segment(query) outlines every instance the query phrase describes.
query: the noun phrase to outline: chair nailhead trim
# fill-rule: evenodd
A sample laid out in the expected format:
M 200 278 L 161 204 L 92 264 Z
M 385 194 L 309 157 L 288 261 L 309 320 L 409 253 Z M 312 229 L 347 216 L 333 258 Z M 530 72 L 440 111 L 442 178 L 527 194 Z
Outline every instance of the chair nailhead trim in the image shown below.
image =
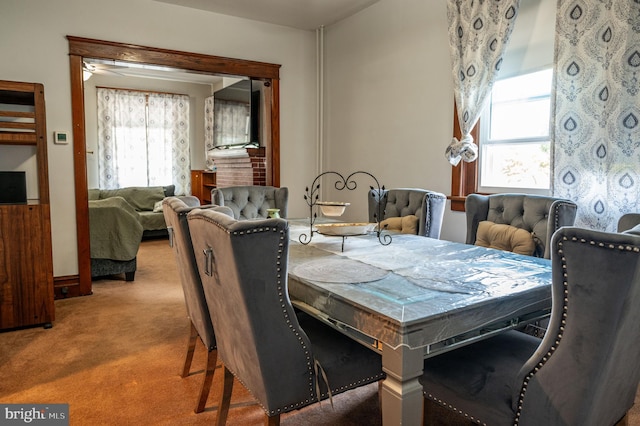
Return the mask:
M 268 410 L 251 392 L 244 382 L 232 372 L 236 378 L 251 394 L 265 412 L 270 416 L 291 411 L 321 400 L 323 397 L 328 396 L 328 392 L 320 395 L 315 395 L 314 382 L 314 360 L 311 355 L 310 351 L 305 344 L 299 329 L 294 328 L 290 318 L 286 309 L 286 305 L 283 298 L 284 290 L 283 282 L 287 282 L 285 276 L 284 281 L 281 273 L 282 269 L 278 265 L 277 285 L 277 290 L 283 310 L 283 314 L 289 327 L 295 334 L 305 353 L 309 375 L 309 395 L 307 399 L 282 407 L 272 410 Z M 234 235 L 244 236 L 262 232 L 280 232 L 280 238 L 278 254 L 276 264 L 281 265 L 287 226 L 283 229 L 278 229 L 278 227 L 262 227 L 251 230 L 239 231 L 230 231 L 225 227 L 216 221 L 206 216 L 199 216 L 189 219 L 196 220 L 204 220 L 214 225 L 228 233 Z M 382 373 L 337 388 L 331 389 L 331 393 L 350 389 L 364 383 L 369 383 L 380 380 L 384 377 L 384 373 Z
M 432 393 L 427 393 L 427 397 L 433 401 L 446 408 L 458 414 L 463 416 L 469 420 L 475 423 L 483 426 L 487 426 L 487 424 L 452 405 L 447 403 L 431 394 Z
M 519 424 L 523 406 L 523 402 L 529 382 L 540 369 L 549 359 L 554 353 L 562 338 L 566 323 L 568 307 L 568 283 L 566 259 L 564 255 L 563 245 L 565 241 L 571 240 L 573 242 L 578 242 L 584 244 L 596 245 L 600 248 L 616 249 L 626 251 L 640 252 L 640 247 L 631 245 L 622 245 L 608 244 L 591 240 L 586 240 L 582 238 L 564 236 L 558 243 L 557 251 L 561 258 L 563 273 L 563 292 L 564 296 L 563 300 L 561 325 L 559 326 L 554 344 L 550 347 L 548 352 L 542 358 L 538 364 L 534 367 L 533 371 L 526 375 L 522 386 L 517 406 L 517 410 L 514 422 L 516 426 Z
M 564 296 L 562 310 L 563 311 L 561 324 L 558 328 L 555 341 L 548 351 L 541 359 L 535 367 L 526 375 L 521 387 L 514 421 L 514 425 L 518 426 L 522 412 L 524 399 L 529 383 L 544 364 L 546 363 L 556 350 L 562 338 L 566 323 L 568 307 L 568 290 L 566 257 L 564 257 L 563 242 L 570 239 L 565 235 L 562 240 L 558 242 L 557 252 L 561 257 L 563 273 L 563 292 Z M 570 241 L 595 245 L 601 248 L 616 249 L 623 251 L 631 251 L 635 253 L 640 253 L 640 247 L 632 245 L 617 245 L 594 241 L 589 241 L 572 237 Z M 478 424 L 486 426 L 486 423 L 453 406 L 438 398 L 432 394 L 427 392 L 426 395 L 429 399 L 461 415 Z

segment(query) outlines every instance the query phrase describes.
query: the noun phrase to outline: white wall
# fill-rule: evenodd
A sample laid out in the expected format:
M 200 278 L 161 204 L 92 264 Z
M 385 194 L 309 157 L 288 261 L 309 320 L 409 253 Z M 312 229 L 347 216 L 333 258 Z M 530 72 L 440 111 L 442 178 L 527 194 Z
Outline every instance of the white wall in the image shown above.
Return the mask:
M 52 140 L 53 130 L 72 131 L 72 125 L 67 35 L 91 38 L 214 55 L 281 64 L 281 184 L 289 187 L 292 194 L 291 215 L 303 215 L 306 211 L 302 196 L 305 184 L 315 175 L 315 104 L 315 33 L 255 22 L 147 0 L 1 0 L 0 17 L 0 79 L 44 83 L 47 118 L 54 271 L 55 277 L 77 274 L 77 254 L 73 160 L 73 145 L 54 145 Z M 303 167 L 306 163 L 313 164 L 312 168 Z M 300 193 L 300 203 L 294 202 Z
M 419 187 L 450 194 L 451 180 L 451 167 L 443 155 L 451 139 L 453 124 L 453 91 L 448 44 L 446 9 L 446 1 L 402 0 L 382 0 L 358 14 L 327 28 L 325 32 L 325 118 L 324 169 L 346 174 L 359 170 L 365 170 L 375 175 L 386 188 L 401 187 Z M 360 191 L 356 194 L 333 193 L 325 196 L 352 202 L 345 217 L 357 221 L 366 219 L 366 191 L 371 181 L 364 177 L 359 183 Z M 464 242 L 465 232 L 464 213 L 452 212 L 447 205 L 441 238 Z M 333 182 L 323 182 L 323 188 L 330 188 Z
M 443 155 L 451 139 L 453 126 L 453 91 L 446 11 L 446 1 L 402 0 L 382 0 L 358 14 L 327 28 L 325 32 L 324 169 L 347 174 L 354 171 L 363 170 L 373 173 L 386 188 L 403 187 L 419 187 L 451 195 L 451 167 Z M 500 77 L 552 65 L 555 19 L 555 0 L 528 0 L 521 2 L 519 14 Z M 325 180 L 322 184 L 327 197 L 352 203 L 345 218 L 356 221 L 366 220 L 366 191 L 371 181 L 364 178 L 359 181 L 360 194 L 346 194 L 332 190 L 333 181 Z M 447 202 L 441 238 L 464 243 L 466 233 L 465 213 L 451 211 Z

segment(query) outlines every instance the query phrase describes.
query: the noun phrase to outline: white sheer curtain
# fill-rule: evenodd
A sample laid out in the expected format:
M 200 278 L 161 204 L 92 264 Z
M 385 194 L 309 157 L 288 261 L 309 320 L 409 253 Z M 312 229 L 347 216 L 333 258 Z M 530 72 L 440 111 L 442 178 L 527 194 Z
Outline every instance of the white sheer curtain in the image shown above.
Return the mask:
M 161 94 L 105 88 L 97 88 L 98 136 L 98 159 L 100 187 L 106 189 L 134 186 L 154 186 L 175 184 L 175 194 L 189 193 L 190 173 L 189 142 L 189 98 L 185 95 Z
M 478 152 L 470 132 L 476 124 L 500 67 L 503 55 L 513 28 L 519 6 L 519 0 L 448 0 L 447 9 L 454 89 L 454 93 L 462 137 L 461 141 L 454 138 L 446 150 L 445 156 L 454 167 L 462 160 L 469 162 L 476 160 Z
M 570 0 L 559 0 L 557 12 L 555 82 L 555 98 L 553 154 L 553 195 L 574 200 L 578 205 L 576 225 L 604 231 L 616 231 L 617 221 L 623 213 L 640 211 L 640 29 L 639 21 L 640 5 L 639 1 L 589 2 Z
M 190 154 L 189 131 L 189 99 L 187 95 L 169 94 L 162 94 L 149 94 L 148 113 L 148 133 L 147 140 L 148 152 L 149 186 L 158 186 L 174 183 L 176 194 L 190 194 Z

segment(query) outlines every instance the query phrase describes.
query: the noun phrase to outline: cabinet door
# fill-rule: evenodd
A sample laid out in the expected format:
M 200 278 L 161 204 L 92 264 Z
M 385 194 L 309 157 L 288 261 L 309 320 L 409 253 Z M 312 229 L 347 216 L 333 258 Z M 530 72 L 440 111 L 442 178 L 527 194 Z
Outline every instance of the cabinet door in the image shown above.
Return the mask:
M 51 323 L 54 319 L 53 269 L 52 263 L 50 221 L 48 205 L 8 205 L 0 206 L 0 329 Z
M 200 200 L 201 204 L 203 204 L 203 195 L 202 191 L 203 185 L 203 174 L 201 170 L 191 170 L 191 194 L 196 197 Z

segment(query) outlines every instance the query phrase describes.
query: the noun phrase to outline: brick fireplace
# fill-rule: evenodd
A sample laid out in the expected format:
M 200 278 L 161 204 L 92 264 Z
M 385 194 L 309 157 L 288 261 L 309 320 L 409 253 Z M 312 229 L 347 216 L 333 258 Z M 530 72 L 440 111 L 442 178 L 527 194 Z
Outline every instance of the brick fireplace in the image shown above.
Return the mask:
M 249 185 L 266 185 L 266 159 L 264 146 L 257 148 L 247 148 L 246 150 L 248 155 L 223 157 L 213 159 L 217 168 L 216 179 L 216 187 L 223 187 Z

